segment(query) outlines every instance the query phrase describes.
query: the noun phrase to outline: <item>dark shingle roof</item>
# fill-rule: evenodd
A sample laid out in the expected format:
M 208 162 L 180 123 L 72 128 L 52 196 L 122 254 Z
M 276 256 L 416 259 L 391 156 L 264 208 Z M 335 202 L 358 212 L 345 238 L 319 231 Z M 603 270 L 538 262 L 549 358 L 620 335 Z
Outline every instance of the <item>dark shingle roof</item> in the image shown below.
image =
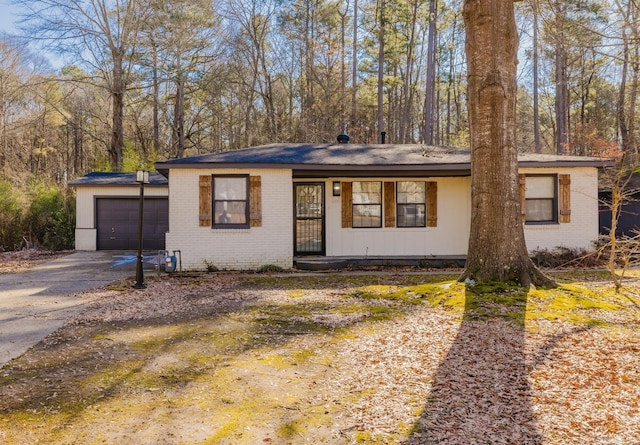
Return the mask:
M 262 146 L 177 159 L 156 163 L 156 169 L 166 175 L 170 169 L 181 168 L 235 168 L 239 167 L 272 168 L 290 168 L 295 171 L 376 171 L 470 171 L 470 151 L 465 149 L 408 144 L 270 144 Z M 520 154 L 519 159 L 520 166 L 578 166 L 600 166 L 605 163 L 602 159 L 582 157 L 535 154 Z
M 426 163 L 455 162 L 469 162 L 469 150 L 450 149 L 439 147 L 429 147 L 421 145 L 395 145 L 325 144 L 271 144 L 256 147 L 172 160 L 165 162 L 173 167 L 178 165 L 210 163 L 221 164 L 232 163 L 236 164 L 319 165 L 327 166 L 348 165 L 421 165 Z
M 136 172 L 92 172 L 69 182 L 69 186 L 75 187 L 88 186 L 134 186 L 139 187 L 139 183 L 136 180 Z M 144 186 L 168 186 L 168 181 L 166 177 L 156 172 L 150 172 L 149 183 Z

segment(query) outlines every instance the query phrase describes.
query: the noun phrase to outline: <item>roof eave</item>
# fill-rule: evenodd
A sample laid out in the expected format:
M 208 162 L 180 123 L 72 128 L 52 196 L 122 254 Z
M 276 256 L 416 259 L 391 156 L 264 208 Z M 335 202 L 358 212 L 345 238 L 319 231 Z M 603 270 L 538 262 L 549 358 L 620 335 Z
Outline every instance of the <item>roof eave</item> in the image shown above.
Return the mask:
M 141 185 L 137 182 L 131 183 L 103 183 L 97 182 L 89 183 L 91 182 L 75 183 L 73 181 L 68 183 L 68 186 L 76 188 L 81 187 L 97 187 L 95 186 L 104 187 L 138 187 Z M 161 184 L 153 183 L 146 183 L 144 188 L 152 188 L 156 187 L 161 188 L 168 188 L 168 183 Z
M 340 164 L 341 165 L 309 163 L 302 164 L 288 163 L 225 163 L 201 163 L 156 163 L 156 170 L 167 178 L 171 169 L 246 169 L 250 168 L 259 169 L 288 169 L 296 172 L 313 171 L 322 172 L 323 176 L 328 172 L 379 172 L 383 171 L 404 172 L 453 172 L 468 173 L 471 168 L 470 162 L 452 163 L 381 165 L 382 164 L 364 165 Z M 613 165 L 611 161 L 590 159 L 582 161 L 569 160 L 549 161 L 518 161 L 518 168 L 592 167 L 599 168 Z
M 166 163 L 157 163 L 156 166 L 157 171 L 163 174 L 172 169 L 214 169 L 219 168 L 226 169 L 239 168 L 246 169 L 250 168 L 261 169 L 278 169 L 301 170 L 322 170 L 349 171 L 354 170 L 391 171 L 422 170 L 426 171 L 435 170 L 466 170 L 470 169 L 470 162 L 457 163 L 415 164 L 374 164 L 366 165 L 344 164 L 329 164 L 307 163 L 302 164 L 288 163 L 202 163 Z
M 563 167 L 591 167 L 600 168 L 614 165 L 613 161 L 588 159 L 583 161 L 571 160 L 545 161 L 518 161 L 518 168 L 534 168 L 550 167 L 554 168 Z

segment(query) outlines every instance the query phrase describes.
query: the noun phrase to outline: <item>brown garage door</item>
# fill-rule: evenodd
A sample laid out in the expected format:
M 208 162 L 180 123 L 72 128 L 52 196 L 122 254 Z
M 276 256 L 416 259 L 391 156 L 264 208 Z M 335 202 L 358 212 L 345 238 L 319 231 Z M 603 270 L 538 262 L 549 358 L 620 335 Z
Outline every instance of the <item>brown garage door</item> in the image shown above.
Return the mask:
M 139 198 L 96 198 L 97 250 L 136 250 L 138 246 L 138 216 Z M 168 230 L 168 198 L 163 198 L 146 197 L 144 201 L 143 250 L 160 250 L 165 248 L 165 234 Z

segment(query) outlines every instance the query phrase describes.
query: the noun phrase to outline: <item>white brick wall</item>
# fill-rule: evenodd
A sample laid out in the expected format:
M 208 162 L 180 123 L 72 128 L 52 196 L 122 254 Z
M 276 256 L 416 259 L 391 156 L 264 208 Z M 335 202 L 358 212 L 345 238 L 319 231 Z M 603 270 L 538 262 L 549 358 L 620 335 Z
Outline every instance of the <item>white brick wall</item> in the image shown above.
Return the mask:
M 254 270 L 266 265 L 275 265 L 287 269 L 293 267 L 293 206 L 291 170 L 281 169 L 258 170 L 254 169 L 175 169 L 170 171 L 169 202 L 169 231 L 166 237 L 166 247 L 168 251 L 181 250 L 183 268 L 189 270 L 205 270 L 208 264 L 214 266 L 220 270 Z M 261 176 L 262 202 L 262 226 L 248 229 L 215 229 L 199 226 L 199 176 L 212 174 L 245 174 Z
M 293 191 L 291 171 L 287 169 L 175 169 L 170 172 L 169 201 L 169 231 L 166 238 L 167 250 L 181 250 L 183 267 L 188 270 L 205 270 L 208 264 L 222 270 L 254 270 L 266 265 L 275 265 L 285 268 L 293 267 Z M 471 208 L 470 177 L 442 177 L 428 179 L 438 181 L 438 226 L 425 228 L 342 229 L 341 224 L 341 198 L 331 196 L 331 183 L 345 178 L 322 179 L 326 185 L 326 256 L 425 255 L 463 255 L 467 252 Z M 571 174 L 571 222 L 545 225 L 525 225 L 525 237 L 529 251 L 560 247 L 590 249 L 598 235 L 597 169 L 586 168 L 520 169 L 521 174 Z M 212 174 L 245 174 L 261 176 L 262 190 L 262 226 L 245 229 L 222 230 L 199 226 L 199 176 Z
M 599 231 L 598 214 L 598 173 L 596 169 L 584 167 L 582 168 L 551 168 L 520 169 L 520 173 L 529 174 L 569 174 L 571 181 L 570 187 L 571 193 L 570 199 L 571 219 L 569 223 L 560 223 L 540 225 L 525 224 L 525 236 L 527 247 L 530 252 L 541 249 L 553 250 L 558 247 L 593 250 L 593 242 L 597 240 Z
M 468 247 L 470 213 L 471 209 L 470 198 L 470 177 L 440 177 L 422 178 L 330 178 L 327 182 L 327 215 L 326 228 L 327 256 L 398 256 L 465 255 Z M 331 196 L 331 181 L 356 181 L 354 180 L 395 181 L 437 181 L 437 226 L 418 228 L 341 228 L 341 198 Z

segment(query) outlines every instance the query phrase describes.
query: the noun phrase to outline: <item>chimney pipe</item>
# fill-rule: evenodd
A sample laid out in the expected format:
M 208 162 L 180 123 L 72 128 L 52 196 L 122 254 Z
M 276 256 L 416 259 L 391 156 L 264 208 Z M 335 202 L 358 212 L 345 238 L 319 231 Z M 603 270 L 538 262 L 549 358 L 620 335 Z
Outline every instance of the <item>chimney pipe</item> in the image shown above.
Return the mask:
M 381 144 L 385 144 L 386 142 L 386 133 L 387 132 L 383 131 L 381 133 Z

